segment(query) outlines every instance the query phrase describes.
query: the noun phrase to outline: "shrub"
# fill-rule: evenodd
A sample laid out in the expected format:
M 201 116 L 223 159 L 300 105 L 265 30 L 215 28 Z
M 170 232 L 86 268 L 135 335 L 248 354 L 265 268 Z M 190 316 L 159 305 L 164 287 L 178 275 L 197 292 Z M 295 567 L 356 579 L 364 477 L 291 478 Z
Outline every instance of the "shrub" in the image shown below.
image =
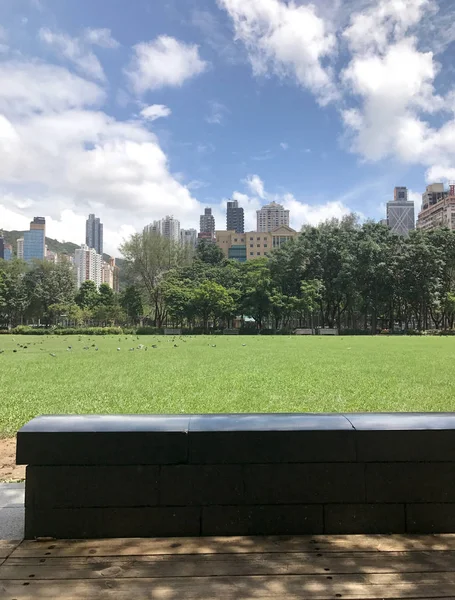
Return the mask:
M 57 335 L 120 335 L 124 333 L 123 329 L 119 327 L 87 327 L 85 328 L 63 328 L 55 329 L 54 332 Z
M 164 333 L 164 328 L 159 328 L 151 326 L 143 326 L 145 327 L 140 327 L 136 329 L 136 334 L 139 335 L 163 335 Z
M 51 328 L 37 327 L 27 326 L 21 325 L 11 329 L 9 333 L 19 335 L 49 335 L 54 333 L 54 330 Z

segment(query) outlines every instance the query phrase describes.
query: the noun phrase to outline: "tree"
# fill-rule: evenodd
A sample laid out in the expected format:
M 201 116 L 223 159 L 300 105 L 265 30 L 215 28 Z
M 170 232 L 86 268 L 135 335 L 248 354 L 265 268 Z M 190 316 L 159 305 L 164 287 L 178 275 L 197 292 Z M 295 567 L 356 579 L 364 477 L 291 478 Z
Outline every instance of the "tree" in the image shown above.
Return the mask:
M 83 309 L 87 309 L 92 310 L 98 305 L 100 297 L 96 284 L 90 280 L 85 280 L 81 285 L 76 295 L 75 300 L 76 304 Z
M 189 264 L 191 257 L 187 244 L 180 244 L 170 239 L 152 232 L 145 231 L 141 234 L 135 234 L 119 248 L 126 259 L 129 271 L 143 291 L 148 302 L 152 308 L 152 317 L 156 326 L 161 327 L 165 320 L 167 308 L 163 300 L 161 284 L 165 273 L 173 268 Z
M 234 300 L 227 290 L 223 286 L 212 281 L 207 281 L 202 283 L 194 289 L 192 302 L 194 306 L 195 313 L 201 318 L 204 329 L 207 330 L 210 318 L 214 321 L 219 318 L 226 318 L 231 314 L 234 309 Z
M 270 314 L 272 307 L 272 283 L 270 273 L 268 266 L 267 259 L 258 259 L 245 264 L 246 273 L 241 294 L 241 306 L 243 314 L 252 317 L 255 321 L 258 328 L 261 329 L 265 318 Z
M 120 296 L 120 305 L 124 310 L 128 318 L 136 324 L 143 315 L 143 310 L 142 299 L 140 291 L 138 287 L 133 285 L 129 285 Z
M 110 288 L 108 284 L 104 283 L 99 286 L 99 293 L 98 304 L 105 307 L 110 307 L 114 306 L 115 302 L 115 296 L 114 291 Z
M 198 243 L 196 250 L 196 254 L 195 258 L 199 260 L 204 263 L 211 265 L 219 265 L 226 261 L 223 251 L 215 244 L 204 239 L 200 239 Z
M 75 290 L 75 280 L 70 265 L 63 263 L 55 265 L 46 261 L 35 261 L 31 268 L 25 275 L 25 283 L 28 289 L 29 301 L 29 315 L 37 319 L 42 319 L 49 326 L 51 319 L 49 308 L 52 304 L 67 304 L 72 302 Z
M 30 302 L 28 291 L 25 281 L 25 274 L 28 266 L 23 261 L 17 260 L 11 261 L 1 261 L 0 267 L 1 279 L 2 282 L 0 292 L 0 313 L 1 319 L 6 326 L 13 327 L 22 323 L 25 313 Z

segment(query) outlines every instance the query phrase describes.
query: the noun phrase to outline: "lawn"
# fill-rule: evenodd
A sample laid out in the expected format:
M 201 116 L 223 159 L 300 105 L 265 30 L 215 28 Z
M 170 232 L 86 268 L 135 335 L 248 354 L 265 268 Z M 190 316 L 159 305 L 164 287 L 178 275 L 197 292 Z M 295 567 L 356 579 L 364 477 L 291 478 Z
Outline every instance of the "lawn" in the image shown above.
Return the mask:
M 283 337 L 229 336 L 179 337 L 85 336 L 3 336 L 0 342 L 0 386 L 1 394 L 0 435 L 9 435 L 34 416 L 47 413 L 159 413 L 401 411 L 455 411 L 455 338 L 445 337 Z

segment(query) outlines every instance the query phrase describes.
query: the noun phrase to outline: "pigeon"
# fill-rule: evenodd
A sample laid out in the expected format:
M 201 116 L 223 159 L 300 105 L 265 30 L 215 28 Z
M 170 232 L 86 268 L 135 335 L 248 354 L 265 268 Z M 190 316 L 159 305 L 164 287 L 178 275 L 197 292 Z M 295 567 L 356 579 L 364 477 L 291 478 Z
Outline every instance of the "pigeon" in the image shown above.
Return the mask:
M 52 357 L 56 357 L 56 354 L 52 353 L 50 353 L 51 358 Z
M 210 346 L 213 348 L 217 347 L 216 346 L 216 343 L 215 345 Z
M 14 348 L 13 353 L 17 353 L 17 350 L 15 349 Z
M 117 351 L 120 351 L 122 349 L 119 347 L 118 346 Z
M 245 345 L 247 344 L 242 344 L 243 347 L 247 346 Z
M 174 347 L 176 348 L 179 346 L 176 344 L 174 344 Z
M 72 346 L 68 346 L 68 350 L 72 350 Z
M 134 351 L 134 348 L 130 348 L 129 351 Z
M 157 348 L 157 345 L 152 345 L 152 348 Z

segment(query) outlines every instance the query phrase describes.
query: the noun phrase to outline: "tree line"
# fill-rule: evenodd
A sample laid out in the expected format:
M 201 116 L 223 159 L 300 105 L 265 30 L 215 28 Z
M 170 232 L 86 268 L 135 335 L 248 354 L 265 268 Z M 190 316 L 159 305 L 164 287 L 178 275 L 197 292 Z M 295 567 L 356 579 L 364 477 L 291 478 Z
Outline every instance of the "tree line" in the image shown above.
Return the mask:
M 75 327 L 92 325 L 105 326 L 130 322 L 129 312 L 133 311 L 134 315 L 142 315 L 143 310 L 139 290 L 127 288 L 120 294 L 115 294 L 107 284 L 102 284 L 98 289 L 93 281 L 85 281 L 77 291 L 74 269 L 69 263 L 54 264 L 46 261 L 35 261 L 30 265 L 18 259 L 10 261 L 0 260 L 0 327 L 9 328 L 25 324 L 58 325 Z
M 406 239 L 392 234 L 386 226 L 373 222 L 359 223 L 354 214 L 339 220 L 331 220 L 316 226 L 304 226 L 300 234 L 280 248 L 273 250 L 268 257 L 242 263 L 227 259 L 216 245 L 201 241 L 195 251 L 158 235 L 146 232 L 133 235 L 120 248 L 125 260 L 123 291 L 116 295 L 104 284 L 98 291 L 93 282 L 86 282 L 76 291 L 72 268 L 65 264 L 36 263 L 29 267 L 19 261 L 4 262 L 0 266 L 0 323 L 10 326 L 26 322 L 41 322 L 47 325 L 116 324 L 150 325 L 158 328 L 169 326 L 203 330 L 230 328 L 238 325 L 253 329 L 290 331 L 297 327 L 336 327 L 347 332 L 363 332 L 453 329 L 455 318 L 455 232 L 442 228 L 430 232 L 414 231 Z

